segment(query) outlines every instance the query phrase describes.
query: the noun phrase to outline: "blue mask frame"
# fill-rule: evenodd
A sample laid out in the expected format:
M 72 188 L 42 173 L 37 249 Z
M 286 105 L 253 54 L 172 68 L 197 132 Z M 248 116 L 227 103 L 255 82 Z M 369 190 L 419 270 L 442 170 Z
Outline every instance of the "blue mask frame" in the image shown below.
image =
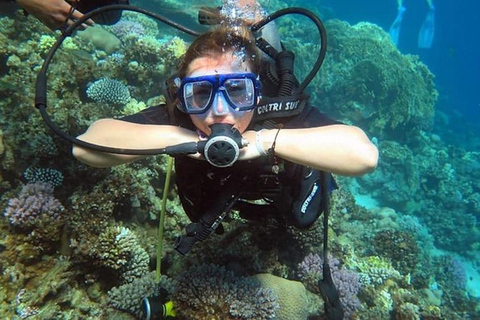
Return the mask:
M 257 101 L 260 94 L 260 82 L 257 76 L 253 73 L 233 73 L 229 74 L 222 74 L 208 75 L 196 77 L 186 77 L 182 79 L 178 91 L 178 95 L 181 105 L 183 111 L 189 114 L 201 114 L 207 112 L 212 105 L 218 93 L 221 92 L 231 108 L 236 111 L 249 111 L 254 109 L 257 105 Z

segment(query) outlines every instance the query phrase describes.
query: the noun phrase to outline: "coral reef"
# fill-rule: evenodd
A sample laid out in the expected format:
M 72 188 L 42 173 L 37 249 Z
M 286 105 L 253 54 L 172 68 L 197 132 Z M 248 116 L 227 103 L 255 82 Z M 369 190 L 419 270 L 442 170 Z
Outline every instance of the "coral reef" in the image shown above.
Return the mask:
M 380 139 L 393 136 L 395 140 L 404 142 L 413 134 L 417 134 L 419 129 L 428 129 L 433 126 L 434 106 L 437 99 L 437 94 L 433 80 L 433 75 L 423 63 L 415 56 L 403 55 L 399 52 L 391 41 L 389 35 L 376 25 L 364 22 L 351 26 L 345 22 L 337 20 L 330 20 L 325 23 L 329 34 L 329 53 L 314 86 L 322 90 L 311 92 L 316 105 L 321 106 L 322 110 L 341 120 L 354 123 L 366 129 L 369 134 Z
M 367 177 L 357 180 L 365 192 L 372 190 L 372 194 L 383 203 L 407 214 L 416 215 L 434 237 L 436 246 L 449 250 L 455 251 L 462 250 L 467 251 L 480 240 L 480 230 L 476 226 L 478 222 L 476 215 L 475 199 L 480 190 L 475 182 L 479 177 L 477 171 L 465 171 L 475 162 L 471 159 L 478 159 L 478 155 L 452 146 L 440 145 L 431 134 L 421 131 L 412 144 L 405 145 L 392 141 L 386 141 L 380 142 L 380 163 L 376 171 Z M 380 183 L 383 188 L 377 188 Z
M 253 279 L 237 277 L 234 273 L 216 265 L 201 265 L 192 268 L 179 276 L 176 287 L 172 297 L 175 303 L 178 307 L 178 318 L 183 319 L 273 319 L 279 306 L 277 301 L 277 297 L 273 294 L 272 290 L 262 287 L 259 282 Z
M 338 291 L 341 302 L 343 306 L 346 318 L 348 319 L 352 318 L 354 314 L 360 307 L 360 302 L 356 295 L 360 292 L 361 285 L 359 281 L 359 275 L 352 271 L 340 267 L 340 261 L 330 256 L 328 259 L 333 281 Z M 320 289 L 317 282 L 323 278 L 323 257 L 317 254 L 308 254 L 298 266 L 298 276 L 305 281 L 308 288 L 312 291 L 318 293 Z
M 97 80 L 87 87 L 86 93 L 88 97 L 97 102 L 107 103 L 117 105 L 117 104 L 122 105 L 127 104 L 130 100 L 130 93 L 128 88 L 123 83 L 119 81 L 114 79 L 103 78 L 98 80 Z

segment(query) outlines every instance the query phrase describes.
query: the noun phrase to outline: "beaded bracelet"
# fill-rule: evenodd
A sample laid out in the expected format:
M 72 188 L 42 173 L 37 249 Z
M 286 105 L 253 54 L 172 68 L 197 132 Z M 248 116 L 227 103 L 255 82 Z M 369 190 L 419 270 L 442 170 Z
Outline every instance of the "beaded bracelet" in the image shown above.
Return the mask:
M 277 127 L 278 129 L 275 135 L 274 140 L 271 147 L 268 150 L 268 154 L 272 156 L 274 156 L 275 152 L 276 141 L 279 133 L 283 126 L 284 125 L 280 124 Z

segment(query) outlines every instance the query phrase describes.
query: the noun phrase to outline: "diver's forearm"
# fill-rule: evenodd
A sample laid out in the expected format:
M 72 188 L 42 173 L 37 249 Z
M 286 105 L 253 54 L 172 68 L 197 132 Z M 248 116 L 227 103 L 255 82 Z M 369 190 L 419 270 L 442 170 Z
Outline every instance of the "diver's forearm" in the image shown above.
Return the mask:
M 278 130 L 266 130 L 261 133 L 263 146 L 266 151 L 271 147 L 277 135 L 275 144 L 275 154 L 279 157 L 292 162 L 343 175 L 354 176 L 363 174 L 373 170 L 376 166 L 378 161 L 378 150 L 370 141 L 366 136 L 362 130 L 356 127 L 343 125 L 333 125 L 321 127 L 300 129 L 283 129 L 279 131 L 277 136 Z
M 160 149 L 168 146 L 186 142 L 197 141 L 198 137 L 196 133 L 179 127 L 167 125 L 143 125 L 119 120 L 109 119 L 103 119 L 92 124 L 86 132 L 78 137 L 78 139 L 95 144 L 108 147 L 126 149 Z M 79 160 L 89 165 L 96 167 L 107 167 L 134 161 L 145 157 L 146 156 L 114 154 L 105 153 L 83 148 L 75 145 L 72 151 L 74 156 Z

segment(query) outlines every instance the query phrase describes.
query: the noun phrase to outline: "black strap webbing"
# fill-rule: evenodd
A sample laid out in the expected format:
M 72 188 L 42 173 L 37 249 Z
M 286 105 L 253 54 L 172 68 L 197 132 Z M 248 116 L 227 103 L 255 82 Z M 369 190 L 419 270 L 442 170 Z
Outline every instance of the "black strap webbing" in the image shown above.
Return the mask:
M 183 255 L 188 253 L 196 242 L 203 241 L 218 228 L 221 223 L 231 210 L 237 201 L 240 194 L 239 189 L 235 183 L 230 183 L 222 193 L 221 192 L 210 209 L 200 218 L 198 222 L 193 222 L 186 226 L 186 235 L 178 237 L 175 249 L 178 252 Z

